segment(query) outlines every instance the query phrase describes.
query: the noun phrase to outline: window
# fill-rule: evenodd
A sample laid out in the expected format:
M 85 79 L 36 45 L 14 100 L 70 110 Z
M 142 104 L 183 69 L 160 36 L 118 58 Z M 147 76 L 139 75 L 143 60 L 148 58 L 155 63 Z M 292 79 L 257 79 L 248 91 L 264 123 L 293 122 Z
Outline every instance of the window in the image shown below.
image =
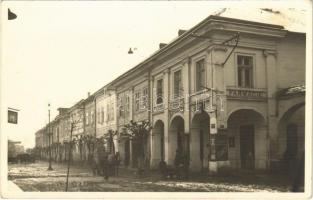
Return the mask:
M 124 110 L 123 105 L 122 96 L 120 96 L 118 100 L 118 105 L 119 113 L 119 117 L 122 117 L 123 115 L 123 108 Z
M 93 124 L 94 122 L 94 113 L 95 112 L 91 111 L 90 116 L 91 120 L 90 118 L 90 123 Z
M 130 116 L 129 115 L 129 97 L 130 96 L 126 95 L 125 100 L 125 113 L 124 117 Z
M 196 63 L 196 91 L 199 91 L 204 89 L 205 85 L 205 70 L 204 59 L 201 60 L 197 62 Z
M 115 106 L 114 105 L 114 101 L 111 102 L 110 111 L 110 120 L 114 120 L 114 110 Z
M 244 56 L 240 55 L 238 56 L 237 57 L 238 75 L 238 86 L 241 87 L 249 88 L 253 87 L 253 83 L 252 85 L 253 79 L 253 57 L 251 56 Z
M 85 117 L 86 121 L 86 125 L 90 124 L 89 123 L 89 113 L 87 112 Z
M 107 106 L 107 110 L 106 117 L 107 115 L 106 121 L 109 121 L 111 119 L 110 116 L 110 105 L 108 101 Z
M 159 79 L 161 80 L 157 80 L 157 92 L 156 103 L 159 104 L 163 103 L 163 79 Z
M 105 123 L 104 122 L 104 107 L 101 107 L 101 124 Z
M 138 90 L 135 94 L 135 111 L 139 111 L 140 103 L 140 93 Z
M 148 106 L 148 88 L 144 88 L 143 91 L 142 101 L 142 105 L 141 109 L 146 109 Z
M 97 121 L 99 125 L 101 122 L 101 113 L 100 109 L 98 109 L 97 114 Z
M 179 97 L 181 95 L 182 85 L 181 74 L 181 70 L 174 72 L 174 98 Z

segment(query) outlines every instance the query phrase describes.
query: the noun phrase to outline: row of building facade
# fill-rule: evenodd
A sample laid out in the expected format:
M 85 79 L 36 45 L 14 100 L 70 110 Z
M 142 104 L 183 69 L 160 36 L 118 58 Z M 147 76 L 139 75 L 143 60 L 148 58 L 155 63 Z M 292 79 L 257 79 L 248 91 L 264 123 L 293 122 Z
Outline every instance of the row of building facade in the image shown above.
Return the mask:
M 76 122 L 73 131 L 73 136 L 90 135 L 97 137 L 105 136 L 111 130 L 117 133 L 114 137 L 115 150 L 120 153 L 122 164 L 136 166 L 137 159 L 133 152 L 132 141 L 121 136 L 130 121 L 149 121 L 152 127 L 147 140 L 147 161 L 151 168 L 156 168 L 160 161 L 164 160 L 173 166 L 176 152 L 180 150 L 188 155 L 191 171 L 207 170 L 213 173 L 226 169 L 265 170 L 279 168 L 287 161 L 294 158 L 304 150 L 305 70 L 305 33 L 292 32 L 279 25 L 275 25 L 215 16 L 210 16 L 186 32 L 180 29 L 178 37 L 168 44 L 163 44 L 153 55 L 86 98 L 69 108 L 59 108 L 59 114 L 50 124 L 36 132 L 36 149 L 40 149 L 40 155 L 46 158 L 49 144 L 48 129 L 52 132 L 50 144 L 62 144 L 69 141 L 72 121 Z M 87 156 L 84 148 L 74 148 L 74 160 L 86 160 Z M 66 146 L 59 157 L 55 152 L 55 159 L 66 160 Z

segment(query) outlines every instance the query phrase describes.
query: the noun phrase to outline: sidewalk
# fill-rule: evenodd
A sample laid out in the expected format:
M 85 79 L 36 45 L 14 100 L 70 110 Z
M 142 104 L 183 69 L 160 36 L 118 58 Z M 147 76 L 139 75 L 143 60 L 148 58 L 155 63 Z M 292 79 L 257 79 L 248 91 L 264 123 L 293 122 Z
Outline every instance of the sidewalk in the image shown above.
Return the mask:
M 79 165 L 71 165 L 69 181 L 69 191 L 78 192 L 78 191 L 109 192 L 176 192 L 180 191 L 189 192 L 289 192 L 290 184 L 285 177 L 278 174 L 246 173 L 239 173 L 220 176 L 209 176 L 202 173 L 190 173 L 190 180 L 163 179 L 157 170 L 148 170 L 143 176 L 139 176 L 135 173 L 137 169 L 131 168 L 126 168 L 121 166 L 119 172 L 119 176 L 110 176 L 109 180 L 105 180 L 103 176 L 94 176 L 91 169 L 87 166 Z M 20 188 L 10 181 L 10 191 L 40 191 L 65 191 L 67 164 L 53 163 L 53 171 L 47 171 L 48 162 L 36 162 L 36 163 L 24 165 L 9 165 L 9 179 L 14 181 Z
M 18 192 L 23 192 L 23 190 L 19 188 L 16 184 L 9 180 L 8 181 L 8 191 L 13 192 L 11 191 Z

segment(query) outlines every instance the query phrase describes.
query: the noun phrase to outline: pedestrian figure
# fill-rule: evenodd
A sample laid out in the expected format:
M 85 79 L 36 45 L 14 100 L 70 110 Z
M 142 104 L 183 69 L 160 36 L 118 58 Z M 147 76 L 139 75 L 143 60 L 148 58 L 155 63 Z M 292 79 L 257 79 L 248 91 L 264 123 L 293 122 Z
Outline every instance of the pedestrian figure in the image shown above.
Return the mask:
M 111 152 L 108 156 L 108 164 L 110 173 L 114 176 L 115 174 L 115 155 L 112 153 Z
M 97 165 L 96 167 L 97 164 L 96 163 L 93 155 L 89 155 L 88 158 L 88 163 L 91 168 L 93 175 L 96 176 L 97 174 Z
M 159 163 L 159 169 L 161 174 L 163 178 L 166 178 L 167 174 L 167 166 L 166 162 L 162 159 Z
M 115 167 L 114 165 L 115 169 L 115 175 L 118 176 L 119 167 L 120 163 L 121 159 L 120 161 L 120 156 L 119 152 L 116 152 L 115 155 L 114 161 Z
M 187 155 L 184 155 L 183 158 L 183 165 L 184 177 L 187 181 L 189 178 L 189 159 Z
M 105 152 L 102 162 L 103 170 L 104 179 L 107 181 L 109 180 L 109 172 L 110 174 L 109 165 L 108 156 Z
M 176 151 L 175 159 L 174 161 L 176 173 L 177 179 L 181 179 L 182 177 L 182 171 L 183 165 L 182 154 L 180 150 L 178 148 Z

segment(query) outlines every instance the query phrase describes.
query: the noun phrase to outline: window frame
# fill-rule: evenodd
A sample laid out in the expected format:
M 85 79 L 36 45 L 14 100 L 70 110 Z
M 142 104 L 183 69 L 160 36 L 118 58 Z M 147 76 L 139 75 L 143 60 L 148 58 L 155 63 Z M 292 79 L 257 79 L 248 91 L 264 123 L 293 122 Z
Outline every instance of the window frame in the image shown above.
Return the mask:
M 86 112 L 85 114 L 85 118 L 86 120 L 85 121 L 86 125 L 89 125 L 89 112 Z
M 202 88 L 198 86 L 198 64 L 199 62 L 203 62 L 203 83 L 202 87 L 206 87 L 206 81 L 207 83 L 206 76 L 206 71 L 207 73 L 206 66 L 206 61 L 205 57 L 202 57 L 198 58 L 198 59 L 194 61 L 195 69 L 195 91 L 198 92 L 203 90 L 206 88 Z
M 135 108 L 134 107 L 135 112 L 138 112 L 140 109 L 140 98 L 141 94 L 140 96 L 140 90 L 137 90 L 133 93 L 135 93 L 134 98 L 135 98 L 134 101 L 134 106 Z
M 156 103 L 157 105 L 165 103 L 163 102 L 164 94 L 164 79 L 162 78 L 160 78 L 156 80 Z M 160 96 L 161 102 L 158 101 L 159 97 L 159 81 L 161 81 L 161 94 Z
M 142 94 L 140 100 L 141 98 L 141 103 L 140 110 L 144 110 L 147 109 L 148 105 L 149 98 L 149 94 L 148 87 L 147 88 L 146 86 L 142 88 Z
M 173 78 L 173 82 L 172 80 L 173 86 L 173 98 L 175 99 L 180 97 L 183 89 L 183 80 L 182 82 L 183 76 L 182 69 L 180 68 L 177 69 L 172 71 L 173 76 L 172 76 Z M 178 94 L 174 93 L 176 92 L 175 89 L 176 89 L 175 84 L 175 73 L 177 73 L 180 72 L 180 86 L 178 90 Z
M 251 88 L 255 88 L 256 77 L 255 74 L 255 65 L 256 63 L 255 54 L 243 53 L 235 53 L 235 66 L 236 86 L 239 88 L 247 88 L 247 89 Z M 246 72 L 241 72 L 242 74 L 241 84 L 239 84 L 239 68 L 244 69 L 248 69 L 250 68 L 250 84 L 248 87 L 245 80 L 246 76 L 245 77 Z M 249 57 L 253 60 L 252 61 L 251 67 L 245 66 L 244 65 L 240 66 L 238 64 L 238 60 L 239 56 L 248 57 Z

